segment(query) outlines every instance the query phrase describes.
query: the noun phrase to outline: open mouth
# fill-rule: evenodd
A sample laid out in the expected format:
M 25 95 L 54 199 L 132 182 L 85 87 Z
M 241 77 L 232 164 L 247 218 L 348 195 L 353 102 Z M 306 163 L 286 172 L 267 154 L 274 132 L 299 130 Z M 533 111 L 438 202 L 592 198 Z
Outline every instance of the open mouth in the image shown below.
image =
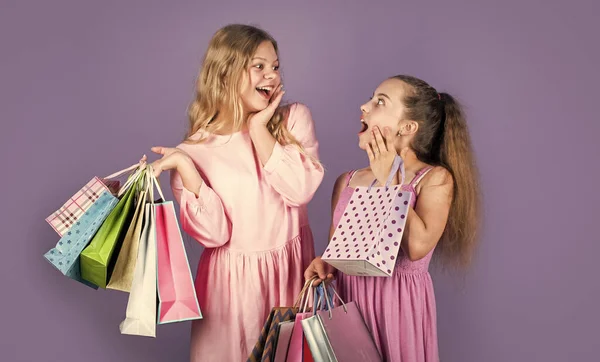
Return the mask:
M 367 123 L 362 120 L 361 121 L 361 129 L 359 133 L 360 134 L 362 134 L 367 131 L 369 126 L 368 125 Z
M 273 92 L 273 87 L 271 86 L 260 86 L 262 87 L 257 87 L 256 89 L 259 94 L 266 99 L 270 99 L 271 95 L 272 90 Z

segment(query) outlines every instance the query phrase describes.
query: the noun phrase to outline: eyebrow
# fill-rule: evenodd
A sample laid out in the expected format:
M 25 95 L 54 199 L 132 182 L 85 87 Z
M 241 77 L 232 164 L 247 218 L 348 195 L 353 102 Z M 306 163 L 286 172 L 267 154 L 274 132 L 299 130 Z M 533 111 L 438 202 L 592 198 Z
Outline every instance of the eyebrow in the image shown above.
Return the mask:
M 391 98 L 387 95 L 383 93 L 378 93 L 377 96 L 380 96 L 386 98 L 391 102 Z
M 261 57 L 253 57 L 252 60 L 259 59 L 265 61 L 269 61 L 265 58 Z M 278 62 L 279 60 L 278 58 L 273 61 L 274 62 Z

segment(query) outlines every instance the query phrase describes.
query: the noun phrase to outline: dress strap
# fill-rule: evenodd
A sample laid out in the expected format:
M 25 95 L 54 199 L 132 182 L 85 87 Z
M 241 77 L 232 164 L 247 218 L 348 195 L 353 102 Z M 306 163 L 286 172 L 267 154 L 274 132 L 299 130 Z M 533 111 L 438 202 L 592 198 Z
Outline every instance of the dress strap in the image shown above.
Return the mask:
M 349 172 L 348 173 L 346 187 L 349 187 L 350 183 L 351 180 L 354 175 L 355 174 L 357 170 L 352 170 Z
M 417 172 L 413 179 L 410 183 L 409 186 L 413 187 L 413 188 L 417 186 L 417 185 L 422 179 L 426 174 L 434 168 L 433 166 L 427 166 Z

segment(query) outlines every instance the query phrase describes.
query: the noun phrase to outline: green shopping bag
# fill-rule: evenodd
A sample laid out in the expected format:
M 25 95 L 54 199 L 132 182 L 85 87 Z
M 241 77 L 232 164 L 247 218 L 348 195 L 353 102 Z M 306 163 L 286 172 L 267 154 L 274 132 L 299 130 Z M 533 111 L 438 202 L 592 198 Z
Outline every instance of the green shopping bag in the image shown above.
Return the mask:
M 135 209 L 135 204 L 138 194 L 141 190 L 141 183 L 144 179 L 145 169 L 133 176 L 136 179 L 131 180 L 130 185 L 114 209 L 110 213 L 89 244 L 80 255 L 80 266 L 82 278 L 87 281 L 102 288 L 106 288 L 107 282 L 110 278 L 113 269 L 127 230 L 132 220 Z

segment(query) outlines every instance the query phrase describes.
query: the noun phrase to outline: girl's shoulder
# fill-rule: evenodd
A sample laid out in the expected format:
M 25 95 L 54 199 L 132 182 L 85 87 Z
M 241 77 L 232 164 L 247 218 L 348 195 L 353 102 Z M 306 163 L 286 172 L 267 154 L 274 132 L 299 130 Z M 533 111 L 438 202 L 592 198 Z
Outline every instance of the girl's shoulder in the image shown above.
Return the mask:
M 295 102 L 289 104 L 283 105 L 279 107 L 281 112 L 283 112 L 287 128 L 291 130 L 292 129 L 299 126 L 302 127 L 313 123 L 312 115 L 310 109 L 306 104 L 299 102 Z
M 450 185 L 454 184 L 453 177 L 449 170 L 442 166 L 432 166 L 430 165 L 423 168 L 415 177 L 414 185 L 420 189 L 424 187 L 437 186 Z

